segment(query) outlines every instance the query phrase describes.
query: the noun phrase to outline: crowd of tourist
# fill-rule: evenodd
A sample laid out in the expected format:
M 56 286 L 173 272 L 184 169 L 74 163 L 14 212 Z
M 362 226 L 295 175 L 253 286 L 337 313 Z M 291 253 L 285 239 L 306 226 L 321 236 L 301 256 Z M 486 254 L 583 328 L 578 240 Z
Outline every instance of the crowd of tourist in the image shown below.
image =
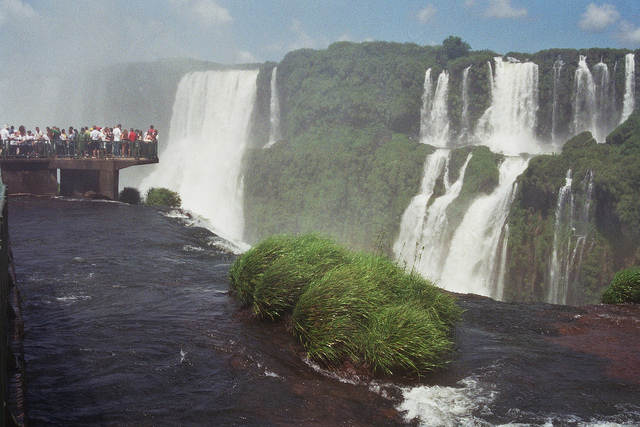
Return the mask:
M 114 127 L 101 127 L 97 126 L 76 128 L 71 127 L 67 129 L 55 126 L 47 127 L 42 131 L 39 127 L 35 127 L 35 131 L 26 130 L 24 126 L 15 127 L 6 125 L 0 130 L 0 157 L 68 157 L 97 158 L 113 157 L 157 158 L 157 147 L 158 133 L 152 124 L 146 132 L 133 128 L 127 129 L 118 124 Z

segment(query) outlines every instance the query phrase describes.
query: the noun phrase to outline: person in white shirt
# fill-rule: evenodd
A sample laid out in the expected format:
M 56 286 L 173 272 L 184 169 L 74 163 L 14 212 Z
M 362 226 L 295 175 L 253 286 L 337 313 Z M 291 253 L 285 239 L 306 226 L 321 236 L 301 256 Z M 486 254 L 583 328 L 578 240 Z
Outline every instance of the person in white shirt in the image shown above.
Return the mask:
M 10 126 L 6 125 L 1 129 L 0 130 L 0 154 L 2 155 L 6 155 L 8 154 L 8 150 L 9 130 L 8 132 L 9 127 Z
M 113 130 L 113 152 L 114 156 L 120 156 L 120 154 L 122 135 L 121 124 L 118 124 Z

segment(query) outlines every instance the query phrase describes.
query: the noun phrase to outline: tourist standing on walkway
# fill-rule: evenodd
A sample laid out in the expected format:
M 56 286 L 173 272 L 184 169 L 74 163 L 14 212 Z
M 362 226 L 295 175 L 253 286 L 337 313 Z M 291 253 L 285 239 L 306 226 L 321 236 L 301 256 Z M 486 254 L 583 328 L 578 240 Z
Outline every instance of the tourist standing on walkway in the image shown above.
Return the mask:
M 120 156 L 121 144 L 122 135 L 121 124 L 119 124 L 112 130 L 113 136 L 113 155 L 116 156 Z

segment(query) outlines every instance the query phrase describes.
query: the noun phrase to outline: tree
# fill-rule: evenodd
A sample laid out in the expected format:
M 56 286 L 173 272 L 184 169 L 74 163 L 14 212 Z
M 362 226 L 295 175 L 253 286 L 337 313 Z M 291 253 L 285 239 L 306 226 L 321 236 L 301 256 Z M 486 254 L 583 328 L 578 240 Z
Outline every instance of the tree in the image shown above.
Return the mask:
M 465 42 L 459 37 L 454 36 L 450 36 L 443 41 L 442 45 L 447 56 L 449 60 L 452 60 L 462 56 L 468 55 L 471 49 L 469 44 Z

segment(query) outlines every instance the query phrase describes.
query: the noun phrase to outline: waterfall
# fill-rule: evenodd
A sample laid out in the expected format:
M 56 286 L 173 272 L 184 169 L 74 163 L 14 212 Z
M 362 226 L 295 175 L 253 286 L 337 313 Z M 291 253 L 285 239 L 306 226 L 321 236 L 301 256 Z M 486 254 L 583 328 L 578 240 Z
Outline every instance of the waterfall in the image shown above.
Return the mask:
M 447 213 L 448 206 L 457 198 L 461 191 L 466 169 L 473 154 L 469 154 L 465 162 L 460 171 L 459 176 L 455 183 L 450 184 L 448 178 L 449 172 L 448 168 L 445 168 L 444 175 L 444 180 L 445 194 L 435 199 L 426 210 L 425 219 L 416 243 L 418 250 L 414 258 L 412 268 L 416 271 L 426 277 L 440 277 L 444 261 L 448 253 L 448 246 L 450 235 L 454 231 L 450 229 Z M 406 260 L 408 265 L 410 260 Z
M 623 109 L 620 123 L 625 122 L 635 108 L 635 57 L 634 53 L 628 53 L 625 58 L 625 91 L 623 103 Z
M 547 296 L 547 302 L 557 304 L 580 304 L 579 287 L 581 265 L 588 236 L 593 220 L 593 202 L 595 187 L 593 170 L 588 170 L 577 191 L 573 189 L 572 171 L 568 169 L 565 180 L 565 185 L 560 189 L 556 206 L 553 248 L 550 261 L 547 282 L 548 289 Z
M 445 70 L 439 74 L 435 92 L 431 102 L 422 106 L 426 117 L 427 109 L 430 105 L 429 117 L 421 122 L 421 128 L 422 142 L 428 144 L 438 147 L 447 147 L 449 140 L 448 96 L 449 80 L 449 73 Z M 425 95 L 427 92 L 427 83 L 425 78 Z M 430 74 L 428 69 L 428 76 L 430 79 Z
M 420 139 L 423 143 L 427 138 L 427 134 L 430 128 L 431 112 L 433 101 L 433 83 L 431 77 L 431 67 L 425 71 L 425 77 L 423 87 L 422 102 L 420 114 Z
M 578 66 L 575 72 L 573 99 L 573 135 L 578 134 L 584 131 L 590 131 L 598 141 L 598 134 L 596 124 L 596 86 L 591 72 L 588 67 L 585 56 L 581 55 Z
M 504 226 L 515 192 L 514 181 L 526 168 L 529 161 L 521 157 L 506 157 L 500 167 L 500 179 L 498 187 L 490 194 L 478 197 L 469 208 L 460 225 L 455 232 L 451 240 L 449 253 L 441 275 L 439 285 L 454 292 L 471 293 L 498 298 L 499 266 L 500 254 L 499 247 L 504 230 Z
M 264 148 L 272 147 L 280 138 L 280 107 L 277 86 L 277 67 L 274 67 L 272 73 L 270 83 L 270 89 L 271 93 L 270 100 L 270 126 L 269 141 Z
M 393 250 L 397 260 L 404 263 L 408 266 L 413 266 L 421 250 L 420 246 L 420 239 L 423 232 L 427 207 L 433 193 L 436 182 L 448 165 L 450 150 L 442 149 L 438 149 L 432 154 L 428 156 L 425 162 L 420 192 L 419 194 L 413 197 L 408 207 L 403 214 L 401 221 L 400 230 L 398 238 L 394 244 Z
M 558 104 L 560 101 L 559 96 L 559 92 L 561 73 L 564 63 L 560 58 L 554 63 L 553 70 L 553 88 L 552 111 L 552 122 L 551 137 L 552 143 L 557 143 L 558 111 Z
M 183 207 L 208 219 L 214 231 L 222 237 L 238 241 L 243 238 L 243 192 L 241 162 L 250 128 L 250 120 L 256 97 L 257 70 L 227 70 L 219 71 L 195 72 L 184 76 L 178 86 L 174 103 L 167 145 L 160 155 L 161 160 L 157 168 L 141 183 L 141 188 L 165 187 L 180 193 Z
M 459 141 L 463 142 L 467 141 L 470 128 L 470 121 L 469 114 L 468 110 L 470 101 L 469 96 L 469 73 L 471 66 L 465 68 L 463 73 L 462 90 L 462 104 L 461 123 L 461 127 L 459 135 Z
M 492 79 L 492 102 L 479 121 L 475 137 L 478 144 L 487 145 L 492 151 L 515 155 L 524 152 L 533 153 L 541 150 L 534 133 L 537 121 L 538 101 L 538 66 L 531 62 L 506 62 L 498 56 L 495 60 L 495 75 Z

